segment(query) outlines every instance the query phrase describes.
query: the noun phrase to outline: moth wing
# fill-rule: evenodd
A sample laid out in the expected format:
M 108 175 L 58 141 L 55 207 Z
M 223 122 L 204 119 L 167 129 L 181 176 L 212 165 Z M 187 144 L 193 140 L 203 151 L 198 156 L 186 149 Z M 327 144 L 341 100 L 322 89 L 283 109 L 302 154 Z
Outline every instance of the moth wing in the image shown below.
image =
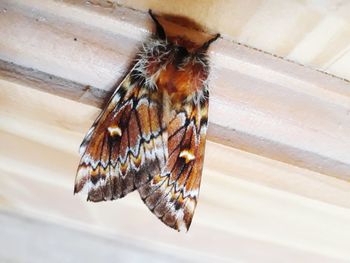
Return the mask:
M 120 198 L 151 180 L 155 174 L 159 174 L 166 162 L 167 154 L 163 130 L 161 100 L 162 100 L 156 92 L 151 91 L 146 87 L 135 84 L 131 84 L 130 76 L 127 76 L 114 93 L 106 107 L 102 112 L 88 132 L 81 145 L 80 149 L 81 159 L 76 176 L 74 192 L 86 191 L 88 195 L 88 200 L 95 201 L 111 200 Z
M 188 230 L 190 226 L 199 195 L 201 177 L 203 165 L 206 134 L 207 126 L 208 104 L 208 98 L 207 98 L 199 104 L 185 105 L 182 111 L 176 112 L 175 116 L 170 122 L 167 128 L 168 138 L 168 159 L 166 165 L 161 174 L 156 175 L 151 181 L 138 189 L 140 195 L 144 202 L 157 217 L 167 225 L 179 231 L 184 229 Z

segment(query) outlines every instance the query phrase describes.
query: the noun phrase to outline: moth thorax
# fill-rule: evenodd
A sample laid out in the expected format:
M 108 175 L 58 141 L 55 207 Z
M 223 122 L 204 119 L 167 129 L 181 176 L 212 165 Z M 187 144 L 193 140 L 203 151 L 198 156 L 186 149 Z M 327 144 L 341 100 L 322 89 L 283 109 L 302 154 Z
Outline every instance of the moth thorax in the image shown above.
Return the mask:
M 167 65 L 164 69 L 160 71 L 159 77 L 157 83 L 158 88 L 163 90 L 167 92 L 170 96 L 172 103 L 182 102 L 196 96 L 197 92 L 201 92 L 205 88 L 204 84 L 207 79 L 208 75 L 204 65 L 201 64 L 190 59 L 187 63 L 181 65 L 177 65 L 173 63 Z

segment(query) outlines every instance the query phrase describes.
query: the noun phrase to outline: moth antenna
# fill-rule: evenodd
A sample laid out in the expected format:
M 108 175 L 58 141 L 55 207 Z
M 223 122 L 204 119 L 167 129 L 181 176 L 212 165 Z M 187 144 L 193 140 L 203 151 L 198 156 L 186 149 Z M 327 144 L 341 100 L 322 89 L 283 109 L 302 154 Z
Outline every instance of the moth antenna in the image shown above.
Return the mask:
M 156 26 L 156 34 L 160 39 L 164 40 L 166 39 L 166 35 L 164 29 L 157 19 L 152 12 L 152 11 L 150 8 L 149 11 L 148 11 L 153 21 L 155 22 Z
M 207 50 L 211 44 L 212 43 L 218 39 L 218 38 L 222 35 L 218 34 L 216 36 L 206 42 L 205 42 L 201 48 L 201 50 Z

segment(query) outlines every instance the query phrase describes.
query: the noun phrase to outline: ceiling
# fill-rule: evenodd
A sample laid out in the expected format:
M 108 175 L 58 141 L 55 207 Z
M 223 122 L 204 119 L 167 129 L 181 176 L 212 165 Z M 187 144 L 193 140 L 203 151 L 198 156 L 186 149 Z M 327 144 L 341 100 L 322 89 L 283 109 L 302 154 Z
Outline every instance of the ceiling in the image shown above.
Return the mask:
M 219 32 L 235 41 L 310 67 L 320 70 L 350 81 L 350 19 L 349 15 L 350 9 L 350 1 L 334 0 L 234 0 L 227 1 L 221 0 L 196 0 L 192 1 L 178 0 L 171 1 L 151 0 L 118 0 L 113 3 L 141 10 L 146 10 L 150 8 L 158 12 L 186 16 L 207 27 L 210 31 Z M 91 1 L 101 3 L 102 1 Z

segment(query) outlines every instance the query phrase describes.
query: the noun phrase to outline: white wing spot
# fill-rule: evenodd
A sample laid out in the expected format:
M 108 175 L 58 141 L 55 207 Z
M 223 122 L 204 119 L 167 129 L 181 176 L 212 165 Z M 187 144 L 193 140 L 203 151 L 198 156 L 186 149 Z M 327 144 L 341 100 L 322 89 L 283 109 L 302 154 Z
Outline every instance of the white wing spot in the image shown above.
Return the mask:
M 180 152 L 179 157 L 184 158 L 186 163 L 188 163 L 193 160 L 195 159 L 195 157 L 191 151 L 187 150 L 184 150 Z
M 111 137 L 117 136 L 121 136 L 122 134 L 122 133 L 121 129 L 117 126 L 110 126 L 112 127 L 108 127 L 108 131 Z

